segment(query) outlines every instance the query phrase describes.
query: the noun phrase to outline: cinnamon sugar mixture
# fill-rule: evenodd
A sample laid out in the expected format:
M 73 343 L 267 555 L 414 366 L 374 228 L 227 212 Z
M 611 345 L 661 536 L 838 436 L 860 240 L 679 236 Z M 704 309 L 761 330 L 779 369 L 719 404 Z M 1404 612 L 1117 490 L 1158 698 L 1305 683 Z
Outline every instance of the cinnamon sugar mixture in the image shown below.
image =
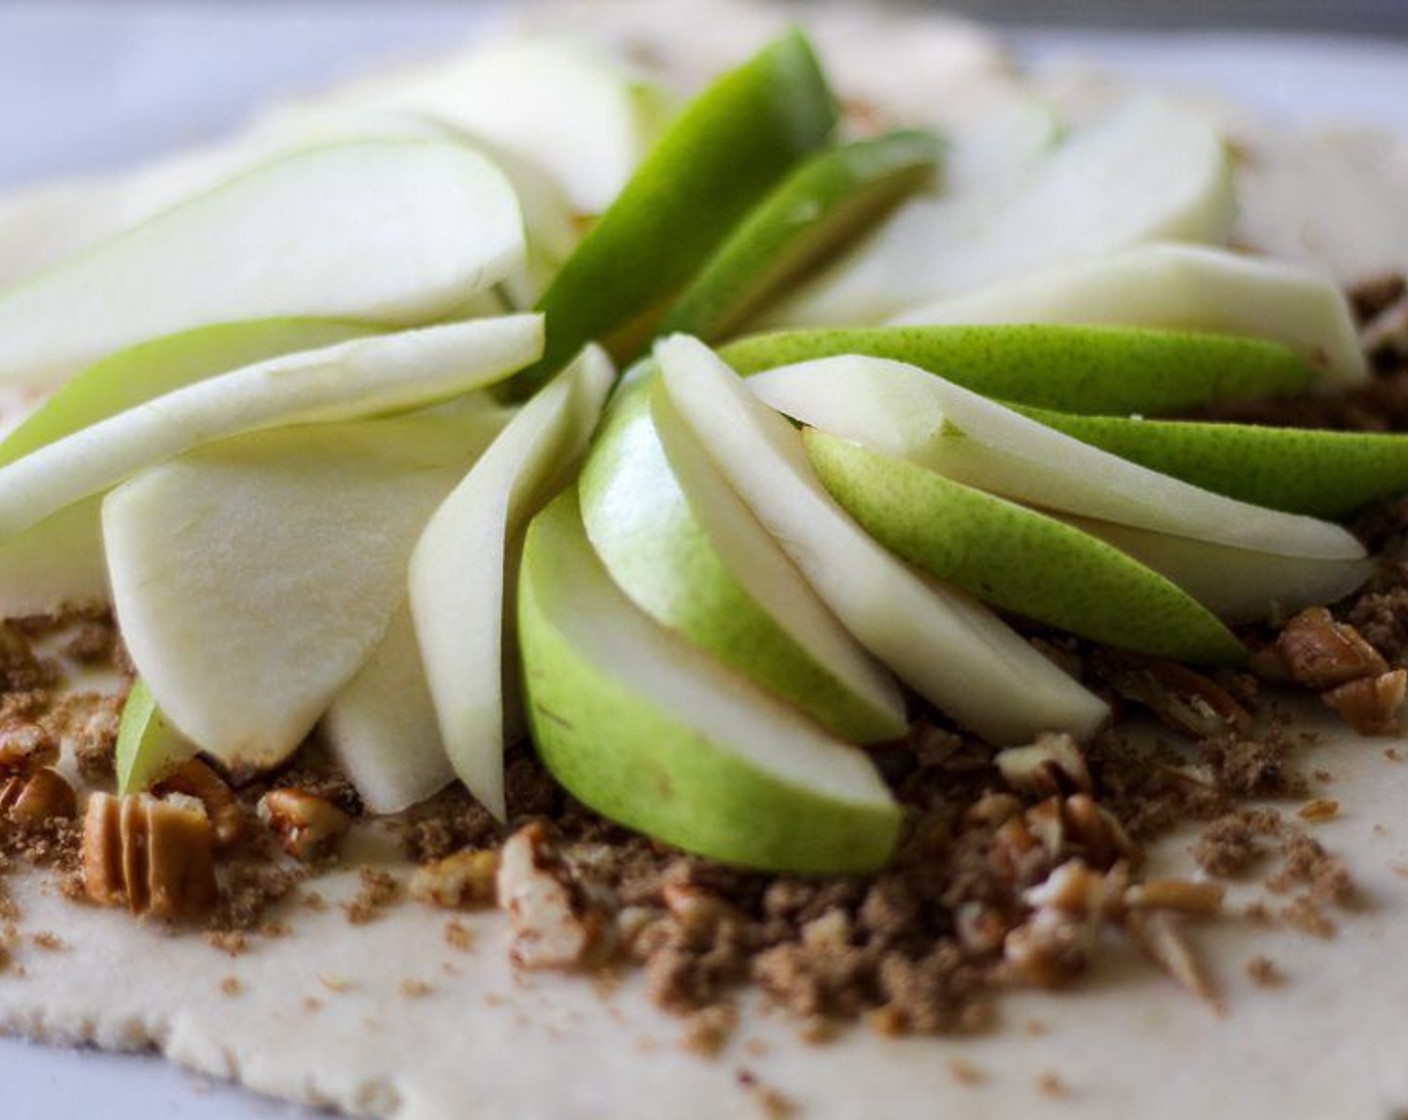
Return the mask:
M 1248 917 L 1321 936 L 1333 935 L 1336 911 L 1354 902 L 1355 885 L 1342 863 L 1311 832 L 1339 810 L 1297 763 L 1314 757 L 1315 743 L 1293 731 L 1277 705 L 1290 691 L 1319 694 L 1357 730 L 1380 733 L 1396 728 L 1401 693 L 1370 685 L 1408 663 L 1408 498 L 1365 510 L 1354 527 L 1385 559 L 1370 585 L 1343 603 L 1242 633 L 1254 653 L 1252 673 L 1202 672 L 1041 632 L 1031 638 L 1113 703 L 1114 725 L 1082 750 L 1062 735 L 999 754 L 919 708 L 907 739 L 877 748 L 874 757 L 906 812 L 902 843 L 890 867 L 865 877 L 814 877 L 746 872 L 683 854 L 611 824 L 567 797 L 523 746 L 506 763 L 510 827 L 503 828 L 462 790 L 449 791 L 396 822 L 406 855 L 419 868 L 407 893 L 395 877 L 368 867 L 346 914 L 353 926 L 391 905 L 505 908 L 519 966 L 643 971 L 656 1004 L 685 1017 L 685 1038 L 702 1053 L 717 1053 L 734 1025 L 731 999 L 744 988 L 756 988 L 818 1040 L 852 1021 L 885 1033 L 952 1033 L 987 1029 L 1002 991 L 1017 986 L 1057 987 L 1077 981 L 1111 933 L 1125 937 L 1179 984 L 1200 998 L 1215 999 L 1188 928 L 1222 914 L 1221 880 L 1260 878 L 1265 897 Z M 302 886 L 335 857 L 339 832 L 301 863 L 280 814 L 293 799 L 310 819 L 360 817 L 362 807 L 347 782 L 309 749 L 287 770 L 237 791 L 215 776 L 244 817 L 238 840 L 215 848 L 217 902 L 193 921 L 219 949 L 239 953 L 249 937 L 279 935 L 295 924 Z M 38 639 L 62 630 L 65 657 L 81 663 L 126 665 L 111 619 L 91 612 L 75 617 L 0 625 L 0 782 L 12 779 L 15 799 L 49 769 L 63 740 L 85 784 L 109 788 L 119 703 L 96 695 L 57 700 L 58 664 L 34 652 Z M 1345 393 L 1218 406 L 1203 415 L 1246 422 L 1408 432 L 1408 293 L 1395 279 L 1355 293 L 1376 375 L 1368 386 Z M 2 875 L 19 864 L 51 867 L 70 897 L 80 896 L 81 812 L 20 821 L 0 794 L 0 919 L 15 920 Z M 1143 844 L 1192 822 L 1200 829 L 1191 852 L 1205 880 L 1148 879 L 1142 871 Z M 1262 986 L 1283 980 L 1272 960 L 1257 956 L 1244 968 Z M 499 951 L 472 944 L 466 928 L 452 920 L 445 936 L 466 951 Z M 1158 721 L 1162 734 L 1129 734 L 1131 718 Z M 204 800 L 211 817 L 231 812 L 223 796 Z M 55 795 L 46 777 L 31 796 Z M 1346 683 L 1368 682 L 1344 701 Z

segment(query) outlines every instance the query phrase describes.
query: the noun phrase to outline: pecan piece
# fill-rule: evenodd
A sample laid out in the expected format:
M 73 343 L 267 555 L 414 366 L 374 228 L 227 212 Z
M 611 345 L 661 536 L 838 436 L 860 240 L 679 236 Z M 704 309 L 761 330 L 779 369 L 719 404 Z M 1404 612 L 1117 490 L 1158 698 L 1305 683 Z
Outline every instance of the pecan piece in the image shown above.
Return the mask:
M 275 832 L 283 851 L 304 863 L 330 857 L 351 826 L 351 817 L 327 800 L 295 788 L 270 790 L 259 802 L 259 817 Z
M 1377 676 L 1359 678 L 1323 692 L 1323 697 L 1355 731 L 1363 735 L 1379 735 L 1392 734 L 1398 730 L 1398 713 L 1402 706 L 1408 686 L 1408 671 L 1400 668 Z
M 464 849 L 444 858 L 418 867 L 412 877 L 409 890 L 413 898 L 445 909 L 468 909 L 494 905 L 496 898 L 496 878 L 499 860 L 498 853 L 488 850 Z
M 508 913 L 513 938 L 510 955 L 515 964 L 525 968 L 569 968 L 586 966 L 610 947 L 607 927 L 600 912 L 590 906 L 570 878 L 543 825 L 535 822 L 514 833 L 502 847 L 497 880 L 498 905 Z
M 1091 776 L 1079 746 L 1068 733 L 1042 733 L 1031 745 L 1004 749 L 997 754 L 994 761 L 1003 778 L 1016 789 L 1048 796 L 1071 792 L 1090 792 L 1093 788 Z
M 212 767 L 198 759 L 189 759 L 156 783 L 152 789 L 153 794 L 160 797 L 175 793 L 197 798 L 203 805 L 213 827 L 215 844 L 218 849 L 230 848 L 243 837 L 246 827 L 245 813 L 232 789 Z
M 58 761 L 60 752 L 58 740 L 40 725 L 31 723 L 12 723 L 0 729 L 0 775 L 17 775 L 28 774 L 37 768 L 51 766 Z
M 100 792 L 90 798 L 85 816 L 81 855 L 86 894 L 94 901 L 106 906 L 126 905 L 132 913 L 166 919 L 186 919 L 201 917 L 214 907 L 218 890 L 214 871 L 213 828 L 198 800 L 182 798 L 161 801 L 144 794 L 117 798 Z
M 4 780 L 0 787 L 0 816 L 11 823 L 24 827 L 33 827 L 54 819 L 73 819 L 77 814 L 77 799 L 71 784 L 56 771 L 46 767 L 27 774 L 16 774 Z
M 1109 684 L 1122 697 L 1147 707 L 1160 722 L 1173 729 L 1197 739 L 1219 736 L 1231 731 L 1245 735 L 1252 727 L 1251 714 L 1226 689 L 1202 674 L 1173 662 L 1151 660 L 1143 661 L 1108 654 L 1101 662 Z
M 1319 691 L 1333 688 L 1361 678 L 1380 676 L 1390 671 L 1386 661 L 1354 627 L 1336 621 L 1324 607 L 1312 607 L 1301 612 L 1288 622 L 1277 639 L 1276 646 L 1292 678 L 1301 685 Z

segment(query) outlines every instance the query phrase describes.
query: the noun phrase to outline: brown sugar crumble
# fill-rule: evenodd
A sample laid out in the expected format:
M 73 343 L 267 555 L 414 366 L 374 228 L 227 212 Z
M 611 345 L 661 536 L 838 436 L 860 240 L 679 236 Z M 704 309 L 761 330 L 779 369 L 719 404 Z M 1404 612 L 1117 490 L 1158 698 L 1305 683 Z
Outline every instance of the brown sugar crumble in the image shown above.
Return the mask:
M 1259 955 L 1252 958 L 1247 962 L 1245 970 L 1250 979 L 1260 987 L 1276 987 L 1285 983 L 1285 975 L 1273 960 L 1263 955 Z
M 400 883 L 390 873 L 370 867 L 362 867 L 359 872 L 359 890 L 351 901 L 344 903 L 342 908 L 349 924 L 362 925 L 376 920 L 385 908 L 397 901 L 401 893 Z

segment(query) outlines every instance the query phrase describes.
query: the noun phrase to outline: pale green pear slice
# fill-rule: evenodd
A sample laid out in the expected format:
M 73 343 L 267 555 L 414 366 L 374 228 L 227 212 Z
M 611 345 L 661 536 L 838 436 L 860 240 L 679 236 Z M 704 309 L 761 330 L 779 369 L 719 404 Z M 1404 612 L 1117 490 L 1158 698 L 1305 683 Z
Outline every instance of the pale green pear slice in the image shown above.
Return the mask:
M 798 160 L 825 145 L 834 128 L 837 110 L 813 52 L 801 32 L 792 31 L 774 41 L 748 61 L 719 78 L 685 107 L 562 268 L 537 306 L 546 314 L 548 335 L 543 358 L 505 386 L 516 398 L 524 399 L 549 379 L 588 342 L 597 341 L 617 360 L 627 361 L 646 345 L 660 316 L 750 210 L 782 179 Z
M 338 765 L 350 780 L 366 808 L 376 814 L 395 814 L 428 798 L 455 779 L 441 736 L 408 605 L 404 599 L 393 615 L 382 638 L 358 672 L 333 699 L 320 724 L 322 735 Z
M 489 140 L 522 160 L 540 166 L 557 180 L 581 215 L 597 215 L 610 205 L 654 142 L 672 107 L 664 91 L 627 63 L 586 39 L 536 36 L 462 51 L 432 63 L 390 71 L 333 90 L 313 102 L 310 108 L 420 113 Z M 307 113 L 308 107 L 295 103 L 275 110 L 265 122 Z
M 272 766 L 294 750 L 342 688 L 371 656 L 405 594 L 405 565 L 424 522 L 499 428 L 498 413 L 412 417 L 280 428 L 236 436 L 147 469 L 109 494 L 103 505 L 103 531 L 116 612 L 131 658 L 171 725 L 227 766 L 244 769 Z
M 1270 621 L 1308 606 L 1334 602 L 1365 584 L 1377 566 L 1372 558 L 1326 559 L 1250 550 L 1065 514 L 1062 520 L 1105 541 L 1165 576 L 1230 624 Z
M 660 322 L 659 333 L 682 332 L 710 340 L 726 337 L 821 258 L 887 214 L 895 205 L 935 175 L 944 147 L 930 134 L 910 131 L 894 133 L 826 150 L 803 162 L 736 226 Z
M 841 258 L 768 314 L 768 325 L 859 325 L 881 322 L 911 307 L 1039 269 L 1106 254 L 1133 244 L 1162 240 L 1223 242 L 1232 226 L 1234 203 L 1230 162 L 1220 136 L 1198 115 L 1153 98 L 1138 97 L 1122 104 L 1106 118 L 1074 132 L 1002 205 L 982 214 L 969 228 L 956 227 L 941 207 L 905 209 L 892 230 L 881 227 L 868 241 Z
M 139 677 L 133 683 L 124 702 L 119 724 L 115 749 L 115 765 L 118 796 L 141 793 L 180 763 L 195 756 L 197 748 L 174 729 L 163 716 L 144 680 Z
M 64 384 L 0 442 L 0 467 L 48 444 L 123 411 L 207 377 L 296 352 L 321 349 L 374 333 L 376 328 L 337 320 L 273 319 L 202 327 L 138 344 L 99 361 Z
M 1127 461 L 1047 427 L 1011 409 L 918 368 L 894 361 L 860 356 L 841 356 L 785 367 L 754 376 L 747 383 L 759 399 L 795 419 L 882 452 L 917 463 L 962 483 L 1032 505 L 1244 549 L 1326 560 L 1359 560 L 1366 554 L 1354 536 L 1332 523 L 1254 506 L 1207 491 Z
M 583 518 L 589 540 L 616 584 L 639 608 L 725 664 L 804 711 L 838 737 L 857 742 L 873 742 L 903 736 L 907 723 L 903 700 L 885 671 L 860 648 L 730 487 L 661 395 L 656 380 L 623 389 L 608 415 L 578 482 Z
M 1350 384 L 1364 381 L 1368 369 L 1344 292 L 1326 276 L 1309 268 L 1205 246 L 1148 243 L 1113 254 L 1016 277 L 951 298 L 906 311 L 894 320 L 899 324 L 961 324 L 1054 323 L 1123 325 L 1260 337 L 1286 344 L 1333 383 Z
M 318 351 L 277 358 L 191 384 L 85 427 L 0 468 L 0 541 L 6 540 L 82 498 L 106 490 L 134 472 L 206 442 L 242 432 L 290 424 L 344 419 L 424 405 L 487 385 L 530 362 L 541 350 L 542 326 L 539 316 L 525 315 L 460 323 L 351 341 Z
M 447 315 L 521 266 L 524 252 L 521 216 L 513 191 L 503 174 L 480 154 L 449 143 L 381 141 L 344 144 L 299 154 L 261 168 L 163 213 L 93 250 L 0 295 L 0 382 L 53 385 L 88 365 L 136 342 L 211 323 L 274 317 L 345 318 L 397 327 L 425 323 Z
M 925 468 L 872 452 L 841 438 L 811 428 L 804 435 L 809 461 L 832 496 L 869 534 L 894 553 L 932 575 L 967 590 L 981 600 L 1103 643 L 1195 663 L 1236 664 L 1246 659 L 1243 645 L 1214 615 L 1170 581 L 1102 541 L 1050 517 L 955 482 Z
M 100 498 L 94 496 L 65 507 L 25 531 L 0 542 L 0 617 L 12 618 L 61 613 L 66 609 L 108 603 L 110 596 L 100 530 Z
M 1193 484 L 1252 504 L 1319 517 L 1341 519 L 1377 499 L 1408 491 L 1408 434 L 1340 431 L 1243 424 L 1147 420 L 1137 417 L 1090 417 L 1026 408 L 1019 410 L 1047 426 L 1130 461 Z
M 835 504 L 809 466 L 799 432 L 750 394 L 743 381 L 696 339 L 676 335 L 656 345 L 655 354 L 670 401 L 726 479 L 802 571 L 820 597 L 859 641 L 901 678 L 945 712 L 996 744 L 1026 741 L 1042 730 L 1065 730 L 1081 738 L 1089 735 L 1109 714 L 1104 704 L 1035 650 L 1015 632 L 970 596 L 929 581 L 888 553 Z
M 516 732 L 519 712 L 514 673 L 512 610 L 518 551 L 525 525 L 578 460 L 592 432 L 616 371 L 598 347 L 591 347 L 523 407 L 429 520 L 410 560 L 410 603 L 440 730 L 452 769 L 480 802 L 500 819 L 506 819 L 502 754 L 507 739 Z
M 818 358 L 854 354 L 893 359 L 915 365 L 989 397 L 1081 414 L 1154 414 L 1178 411 L 1229 398 L 1257 398 L 1299 392 L 1313 385 L 1317 371 L 1283 346 L 1252 339 L 1131 328 L 1041 325 L 913 326 L 786 331 L 755 335 L 728 344 L 719 352 L 732 367 L 746 375 Z
M 576 493 L 568 489 L 531 523 L 525 541 L 518 590 L 518 617 L 527 710 L 538 755 L 569 793 L 609 818 L 691 852 L 755 868 L 808 873 L 862 872 L 884 865 L 897 840 L 901 814 L 871 762 L 861 751 L 831 738 L 810 721 L 652 621 L 621 594 L 596 557 L 581 525 Z

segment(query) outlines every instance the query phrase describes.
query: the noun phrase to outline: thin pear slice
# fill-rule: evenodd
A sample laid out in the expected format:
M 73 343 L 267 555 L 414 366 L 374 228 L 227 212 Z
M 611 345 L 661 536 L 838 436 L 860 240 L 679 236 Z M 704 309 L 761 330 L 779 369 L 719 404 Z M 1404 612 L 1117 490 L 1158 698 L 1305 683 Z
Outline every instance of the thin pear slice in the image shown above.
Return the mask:
M 99 361 L 64 384 L 0 442 L 0 467 L 50 443 L 154 398 L 205 378 L 283 355 L 324 348 L 377 332 L 370 326 L 332 320 L 274 319 L 206 326 L 138 344 Z
M 856 742 L 873 742 L 903 736 L 907 723 L 903 700 L 886 672 L 865 653 L 808 586 L 796 568 L 719 473 L 688 430 L 660 400 L 659 381 L 648 381 L 623 392 L 614 404 L 579 479 L 583 521 L 595 551 L 618 586 L 641 609 L 727 665 L 796 706 L 840 738 Z
M 274 426 L 346 419 L 427 404 L 488 385 L 530 362 L 541 351 L 542 325 L 539 316 L 524 315 L 475 321 L 356 340 L 321 350 L 274 359 L 191 384 L 70 434 L 0 468 L 0 541 L 6 540 L 80 499 L 107 489 L 142 468 L 222 437 Z
M 1224 241 L 1232 225 L 1234 202 L 1230 163 L 1221 139 L 1199 115 L 1152 98 L 1138 97 L 1120 106 L 1106 118 L 1079 130 L 1028 176 L 1020 190 L 969 228 L 955 230 L 939 208 L 929 213 L 907 210 L 894 230 L 879 229 L 868 241 L 834 263 L 769 314 L 768 325 L 861 325 L 881 322 L 912 307 L 1035 270 L 1109 253 L 1132 244 L 1159 240 Z
M 430 797 L 455 778 L 441 737 L 408 605 L 404 600 L 393 615 L 380 642 L 365 663 L 335 697 L 321 721 L 321 732 L 332 754 L 357 791 L 364 805 L 375 814 L 397 813 Z
M 434 514 L 416 545 L 410 564 L 410 603 L 441 734 L 452 769 L 481 803 L 500 819 L 506 819 L 503 768 L 504 743 L 517 731 L 519 708 L 512 665 L 514 645 L 512 609 L 518 551 L 525 525 L 580 457 L 592 432 L 616 372 L 609 359 L 598 347 L 589 347 L 576 361 L 527 403 Z
M 1184 410 L 1219 400 L 1284 395 L 1307 389 L 1316 381 L 1316 370 L 1283 346 L 1250 339 L 1115 327 L 1007 325 L 999 326 L 921 326 L 789 331 L 756 335 L 730 343 L 719 352 L 732 367 L 746 375 L 814 359 L 849 354 L 887 358 L 912 364 L 990 397 L 1082 414 L 1156 414 Z
M 804 873 L 863 872 L 884 865 L 898 837 L 900 811 L 864 753 L 829 737 L 815 725 L 656 624 L 621 593 L 594 555 L 581 524 L 576 493 L 569 488 L 531 523 L 524 546 L 518 592 L 519 627 L 528 715 L 538 753 L 550 771 L 574 796 L 611 819 L 689 851 L 756 868 Z
M 115 749 L 115 765 L 118 795 L 123 796 L 142 792 L 181 762 L 195 756 L 197 748 L 176 731 L 162 715 L 145 681 L 138 677 L 133 683 L 124 703 L 119 724 Z
M 103 357 L 143 340 L 211 323 L 274 317 L 344 318 L 390 326 L 424 324 L 452 312 L 523 265 L 522 218 L 512 189 L 503 174 L 477 152 L 449 143 L 383 141 L 345 144 L 307 152 L 273 163 L 156 216 L 141 226 L 0 296 L 0 382 L 52 386 Z
M 803 433 L 810 463 L 834 499 L 875 539 L 908 562 L 997 606 L 1107 644 L 1196 663 L 1237 664 L 1246 658 L 1244 646 L 1214 615 L 1170 581 L 1098 539 L 1047 516 L 955 482 L 922 467 L 875 453 L 814 428 Z
M 1070 525 L 1100 538 L 1176 583 L 1229 624 L 1270 621 L 1281 614 L 1336 601 L 1365 584 L 1376 568 L 1374 559 L 1321 559 L 1248 550 L 1070 515 L 1061 515 Z
M 1205 246 L 1150 243 L 1101 257 L 1020 276 L 952 298 L 909 310 L 896 318 L 897 324 L 963 324 L 1052 323 L 1124 325 L 1258 337 L 1279 342 L 1291 348 L 1332 383 L 1353 384 L 1365 380 L 1368 369 L 1344 292 L 1325 275 L 1308 268 Z
M 246 434 L 204 447 L 142 472 L 108 495 L 103 507 L 103 530 L 116 611 L 133 662 L 173 727 L 228 766 L 241 769 L 273 766 L 295 749 L 338 693 L 371 656 L 405 594 L 405 565 L 424 522 L 499 428 L 498 414 L 468 414 L 450 417 L 412 417 L 290 427 Z
M 1036 651 L 992 613 L 965 594 L 931 583 L 889 554 L 839 508 L 810 469 L 799 432 L 749 393 L 744 382 L 696 339 L 673 335 L 654 350 L 669 400 L 735 490 L 803 572 L 815 590 L 860 642 L 932 703 L 994 743 L 1026 742 L 1043 730 L 1062 730 L 1087 737 L 1108 715 L 1105 705 Z
M 724 338 L 824 256 L 884 216 L 895 205 L 934 176 L 944 148 L 937 138 L 923 132 L 897 132 L 824 151 L 803 162 L 739 223 L 664 317 L 658 329 L 662 334 L 680 332 L 710 340 Z
M 739 67 L 722 75 L 683 110 L 562 268 L 537 306 L 547 317 L 548 337 L 543 358 L 505 387 L 522 400 L 548 380 L 589 341 L 599 342 L 619 361 L 629 360 L 646 344 L 658 319 L 745 215 L 782 179 L 798 160 L 825 145 L 835 126 L 836 108 L 812 50 L 800 31 L 783 35 Z
M 871 357 L 841 356 L 781 368 L 751 377 L 748 383 L 759 399 L 797 420 L 893 456 L 906 459 L 974 487 L 1035 506 L 1250 550 L 1329 560 L 1358 560 L 1366 554 L 1357 539 L 1339 526 L 1230 499 L 1129 462 L 1045 426 L 1002 405 L 911 365 Z
M 430 64 L 386 72 L 334 90 L 312 102 L 311 109 L 420 113 L 494 142 L 521 160 L 543 167 L 562 185 L 578 214 L 597 215 L 610 205 L 653 144 L 672 107 L 664 91 L 626 63 L 589 41 L 562 37 L 534 37 L 462 51 Z M 274 111 L 270 119 L 297 118 L 310 108 L 297 103 Z
M 56 512 L 24 532 L 0 541 L 0 617 L 12 618 L 61 613 L 67 609 L 108 603 L 110 596 L 100 529 L 100 497 L 90 497 Z
M 1146 420 L 1139 418 L 1077 416 L 1045 410 L 1021 409 L 1027 415 L 1052 428 L 1125 459 L 1204 488 L 1260 506 L 1324 518 L 1341 519 L 1373 501 L 1408 491 L 1408 435 L 1397 433 L 1353 432 L 1236 424 Z

